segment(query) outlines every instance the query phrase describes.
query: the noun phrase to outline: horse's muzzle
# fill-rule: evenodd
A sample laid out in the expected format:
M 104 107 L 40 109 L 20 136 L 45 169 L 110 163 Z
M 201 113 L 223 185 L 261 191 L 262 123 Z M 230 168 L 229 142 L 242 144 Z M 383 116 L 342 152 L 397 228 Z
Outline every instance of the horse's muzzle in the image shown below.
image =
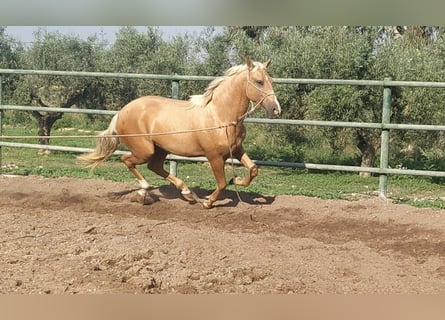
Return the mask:
M 281 113 L 281 108 L 280 104 L 274 95 L 273 99 L 268 100 L 263 102 L 263 105 L 262 105 L 266 112 L 268 118 L 278 118 Z

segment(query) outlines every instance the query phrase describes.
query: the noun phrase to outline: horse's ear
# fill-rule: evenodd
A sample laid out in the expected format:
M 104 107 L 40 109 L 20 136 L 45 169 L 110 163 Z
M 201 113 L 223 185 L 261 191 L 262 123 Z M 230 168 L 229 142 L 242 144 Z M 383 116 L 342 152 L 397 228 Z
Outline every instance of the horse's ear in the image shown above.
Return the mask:
M 263 63 L 263 66 L 267 69 L 271 62 L 271 59 L 268 59 L 267 61 Z
M 246 59 L 246 65 L 247 63 L 248 70 L 252 70 L 254 66 L 252 61 L 250 57 L 248 55 Z

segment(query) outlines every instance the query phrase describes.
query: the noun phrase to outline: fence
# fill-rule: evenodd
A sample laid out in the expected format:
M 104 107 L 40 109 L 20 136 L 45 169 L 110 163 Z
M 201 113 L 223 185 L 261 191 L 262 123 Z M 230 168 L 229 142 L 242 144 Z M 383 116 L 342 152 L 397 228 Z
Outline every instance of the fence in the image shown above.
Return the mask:
M 388 167 L 389 151 L 389 136 L 390 130 L 418 130 L 445 131 L 445 125 L 430 125 L 396 124 L 390 122 L 391 108 L 391 87 L 412 87 L 445 88 L 445 82 L 393 81 L 387 78 L 383 80 L 346 80 L 324 79 L 298 79 L 274 78 L 275 83 L 294 85 L 302 84 L 321 85 L 339 85 L 372 86 L 382 87 L 382 123 L 300 120 L 247 118 L 244 122 L 249 123 L 315 126 L 324 127 L 363 128 L 381 129 L 380 167 L 368 167 L 287 162 L 263 161 L 255 161 L 258 165 L 310 169 L 352 172 L 367 172 L 379 175 L 379 197 L 385 199 L 387 192 L 387 176 L 390 174 L 441 177 L 445 177 L 445 171 L 398 169 Z M 0 168 L 1 166 L 1 146 L 33 148 L 77 152 L 87 152 L 91 149 L 58 146 L 54 145 L 29 144 L 3 141 L 6 137 L 2 137 L 2 110 L 39 111 L 90 114 L 115 114 L 115 111 L 80 109 L 46 108 L 31 106 L 2 105 L 2 76 L 7 74 L 24 75 L 45 75 L 79 77 L 116 78 L 146 79 L 155 80 L 168 80 L 172 82 L 172 98 L 179 98 L 179 81 L 211 81 L 215 77 L 201 76 L 191 76 L 121 73 L 80 72 L 33 70 L 0 69 Z M 189 158 L 169 155 L 171 173 L 176 174 L 177 161 L 185 160 L 192 161 L 207 161 L 204 157 Z

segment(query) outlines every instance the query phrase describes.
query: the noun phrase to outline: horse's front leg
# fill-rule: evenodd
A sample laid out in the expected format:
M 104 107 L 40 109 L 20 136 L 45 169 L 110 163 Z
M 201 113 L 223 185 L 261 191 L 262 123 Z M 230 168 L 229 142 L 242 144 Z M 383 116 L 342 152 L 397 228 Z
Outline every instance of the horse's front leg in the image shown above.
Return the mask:
M 213 207 L 213 203 L 217 200 L 219 195 L 220 195 L 221 191 L 225 189 L 227 185 L 225 174 L 224 166 L 225 162 L 223 158 L 221 157 L 215 157 L 217 158 L 209 159 L 209 161 L 212 169 L 217 183 L 217 186 L 213 193 L 208 197 L 208 199 L 203 202 L 203 206 L 208 209 L 212 208 Z
M 230 180 L 229 184 L 240 185 L 246 187 L 250 184 L 253 179 L 258 175 L 258 168 L 256 164 L 254 163 L 243 149 L 244 148 L 240 148 L 239 151 L 235 152 L 234 155 L 249 171 L 249 175 L 248 176 L 243 178 L 238 176 L 237 176 Z

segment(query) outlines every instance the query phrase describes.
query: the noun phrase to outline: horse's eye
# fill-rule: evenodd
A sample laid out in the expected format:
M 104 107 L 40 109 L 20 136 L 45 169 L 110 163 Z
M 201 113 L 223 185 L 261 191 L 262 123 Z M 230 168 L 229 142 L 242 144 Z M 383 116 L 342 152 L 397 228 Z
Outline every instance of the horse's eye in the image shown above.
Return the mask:
M 264 84 L 263 80 L 256 80 L 256 82 L 257 84 L 262 86 Z

